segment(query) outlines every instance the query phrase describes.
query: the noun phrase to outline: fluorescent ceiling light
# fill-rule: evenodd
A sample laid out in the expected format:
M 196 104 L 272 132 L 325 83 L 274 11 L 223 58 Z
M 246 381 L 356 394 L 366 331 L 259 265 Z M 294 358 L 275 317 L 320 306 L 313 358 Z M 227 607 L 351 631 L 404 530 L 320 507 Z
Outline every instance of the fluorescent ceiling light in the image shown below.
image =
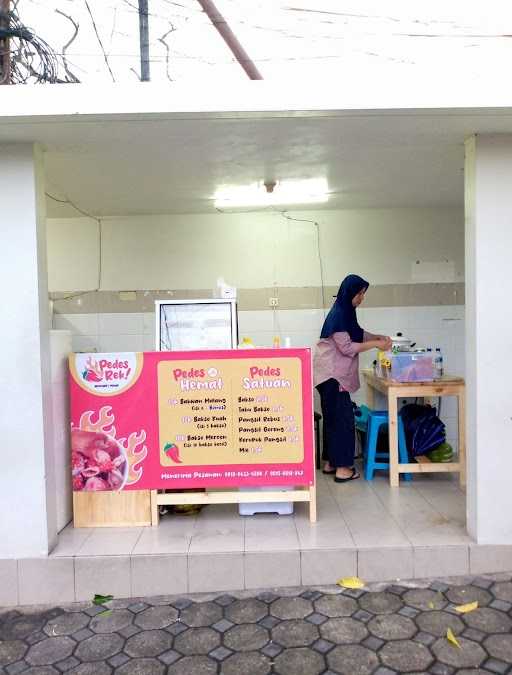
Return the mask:
M 241 186 L 221 186 L 214 195 L 215 208 L 222 209 L 256 206 L 264 207 L 278 205 L 298 205 L 327 202 L 329 197 L 327 180 L 323 178 L 276 182 L 275 186 L 270 193 L 262 182 Z

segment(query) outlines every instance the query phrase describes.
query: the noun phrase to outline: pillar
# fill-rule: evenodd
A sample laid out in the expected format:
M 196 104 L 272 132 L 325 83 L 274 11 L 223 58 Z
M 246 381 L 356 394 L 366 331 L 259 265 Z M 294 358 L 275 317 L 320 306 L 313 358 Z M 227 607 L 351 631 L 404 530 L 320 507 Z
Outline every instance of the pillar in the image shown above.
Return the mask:
M 42 156 L 39 148 L 31 144 L 0 145 L 0 277 L 2 298 L 0 314 L 1 335 L 0 364 L 0 558 L 15 558 L 45 556 L 54 545 L 56 537 L 54 467 L 51 451 L 51 407 L 49 333 L 49 309 L 47 283 L 44 182 Z
M 469 533 L 481 544 L 512 544 L 512 241 L 512 135 L 477 135 L 467 140 L 465 170 L 466 248 L 466 362 L 467 386 L 468 475 L 467 512 Z

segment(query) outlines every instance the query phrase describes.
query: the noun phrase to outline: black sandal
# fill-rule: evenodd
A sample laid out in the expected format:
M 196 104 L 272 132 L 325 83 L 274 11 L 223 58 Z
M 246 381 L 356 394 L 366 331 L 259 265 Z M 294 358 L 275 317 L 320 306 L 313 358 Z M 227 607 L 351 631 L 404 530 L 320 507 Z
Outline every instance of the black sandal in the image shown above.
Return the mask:
M 336 476 L 334 478 L 334 482 L 339 483 L 343 483 L 361 478 L 359 473 L 355 467 L 353 467 L 352 470 L 352 474 L 349 476 L 345 478 L 340 478 Z

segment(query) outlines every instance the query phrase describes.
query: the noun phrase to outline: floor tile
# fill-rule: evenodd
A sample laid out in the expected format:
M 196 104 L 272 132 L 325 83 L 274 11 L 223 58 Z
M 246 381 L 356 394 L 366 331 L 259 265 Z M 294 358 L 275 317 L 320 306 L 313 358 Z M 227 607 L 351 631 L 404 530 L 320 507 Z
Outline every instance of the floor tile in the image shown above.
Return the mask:
M 300 560 L 300 551 L 246 552 L 244 558 L 245 582 L 245 588 L 248 589 L 263 588 L 261 589 L 285 586 L 297 586 L 301 583 Z
M 462 545 L 460 546 L 418 546 L 414 548 L 414 578 L 441 577 L 464 575 L 469 574 L 469 545 Z
M 365 547 L 378 546 L 405 546 L 411 543 L 394 518 L 387 512 L 377 495 L 369 484 L 362 480 L 347 484 L 329 486 L 340 507 L 344 519 L 356 545 Z
M 301 583 L 303 586 L 333 584 L 342 577 L 357 576 L 357 553 L 356 549 L 336 550 L 321 549 L 323 550 L 305 550 L 301 551 Z
M 159 595 L 168 595 L 186 593 L 188 589 L 188 564 L 186 555 L 138 555 L 131 558 L 131 574 L 132 594 L 136 597 L 149 597 Z
M 244 552 L 244 520 L 235 513 L 228 516 L 223 515 L 218 518 L 213 517 L 198 519 L 191 537 L 189 551 L 191 554 L 198 553 Z
M 73 602 L 75 594 L 74 565 L 74 558 L 47 558 L 19 559 L 18 564 L 19 604 L 34 604 L 55 602 L 56 597 L 61 602 Z
M 182 519 L 175 519 L 171 516 L 162 518 L 158 527 L 153 527 L 143 528 L 142 532 L 132 551 L 132 555 L 180 554 L 187 553 L 189 549 L 191 537 L 195 526 L 195 519 L 186 517 Z
M 292 515 L 284 516 L 273 514 L 263 514 L 254 516 L 247 516 L 245 519 L 245 552 L 293 550 L 299 550 L 299 540 L 294 518 Z
M 365 581 L 389 581 L 399 579 L 409 579 L 413 577 L 413 550 L 411 546 L 380 548 L 358 548 L 358 576 Z
M 469 549 L 470 563 L 470 574 L 476 574 L 507 572 L 512 569 L 512 545 L 470 545 Z
M 188 555 L 188 585 L 190 593 L 231 590 L 239 590 L 244 588 L 244 575 L 243 552 L 228 554 L 207 554 L 197 553 Z
M 0 559 L 0 607 L 12 606 L 18 604 L 18 561 L 13 559 Z
M 391 516 L 413 545 L 433 545 L 447 543 L 470 543 L 464 528 L 455 519 L 445 515 L 437 508 L 438 500 L 428 500 L 420 490 L 412 483 L 406 486 L 402 486 L 398 489 L 391 489 L 380 481 L 371 487 L 378 497 L 387 513 Z M 454 495 L 460 503 L 464 495 Z
M 104 595 L 111 594 L 115 597 L 131 597 L 131 571 L 130 558 L 126 556 L 96 556 L 92 557 L 75 557 L 75 593 L 77 601 L 92 599 L 96 593 Z
M 95 530 L 92 528 L 74 528 L 72 524 L 70 524 L 63 529 L 58 535 L 57 544 L 50 554 L 51 557 L 72 557 L 76 555 L 79 550 Z
M 90 537 L 87 538 L 77 552 L 76 556 L 104 556 L 127 555 L 131 554 L 144 528 L 134 527 L 136 528 L 95 528 Z

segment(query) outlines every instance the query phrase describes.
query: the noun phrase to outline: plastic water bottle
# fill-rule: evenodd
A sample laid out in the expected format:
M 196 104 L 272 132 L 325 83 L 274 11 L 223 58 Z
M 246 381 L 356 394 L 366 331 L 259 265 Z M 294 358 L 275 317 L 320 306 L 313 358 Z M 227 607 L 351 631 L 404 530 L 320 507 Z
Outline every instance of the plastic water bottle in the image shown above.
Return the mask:
M 436 379 L 442 379 L 444 371 L 444 366 L 442 353 L 440 348 L 436 348 L 434 360 L 434 371 Z

